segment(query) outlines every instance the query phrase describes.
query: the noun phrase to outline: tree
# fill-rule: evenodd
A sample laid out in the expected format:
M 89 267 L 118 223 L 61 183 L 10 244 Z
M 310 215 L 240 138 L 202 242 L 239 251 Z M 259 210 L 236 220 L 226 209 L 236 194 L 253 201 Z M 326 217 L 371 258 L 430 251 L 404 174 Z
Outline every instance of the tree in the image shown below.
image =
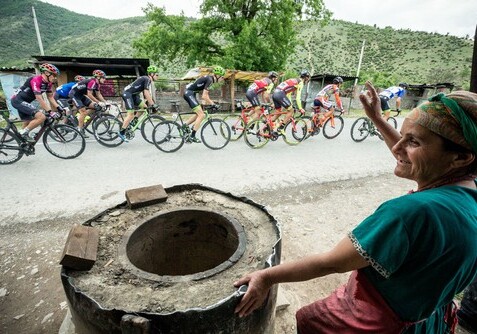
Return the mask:
M 145 9 L 146 17 L 151 23 L 149 30 L 133 43 L 134 47 L 141 55 L 149 57 L 160 66 L 162 58 L 171 61 L 181 54 L 185 63 L 190 67 L 200 64 L 217 64 L 225 67 L 246 70 L 268 71 L 272 69 L 279 70 L 283 69 L 287 57 L 296 43 L 297 33 L 294 26 L 296 21 L 304 19 L 327 21 L 331 15 L 329 11 L 325 9 L 322 0 L 203 0 L 200 10 L 203 17 L 199 19 L 186 18 L 183 14 L 179 16 L 166 15 L 164 9 L 156 7 L 149 3 Z

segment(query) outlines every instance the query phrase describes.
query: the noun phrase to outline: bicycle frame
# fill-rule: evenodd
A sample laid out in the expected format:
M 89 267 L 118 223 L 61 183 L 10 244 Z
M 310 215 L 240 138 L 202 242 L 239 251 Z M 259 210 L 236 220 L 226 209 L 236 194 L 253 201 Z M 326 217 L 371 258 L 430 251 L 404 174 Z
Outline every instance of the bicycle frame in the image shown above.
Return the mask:
M 246 127 L 246 126 L 249 122 L 250 118 L 249 114 L 250 112 L 255 110 L 255 107 L 251 106 L 252 107 L 246 107 L 242 108 L 240 117 L 232 126 L 239 130 L 244 131 Z M 261 105 L 260 108 L 260 113 L 259 117 L 264 117 L 262 116 L 267 115 L 266 110 L 267 105 Z M 243 121 L 244 127 L 241 127 L 241 120 Z
M 319 107 L 317 108 L 313 108 L 313 114 L 312 118 L 313 122 L 313 128 L 318 127 L 322 128 L 326 121 L 330 120 L 331 118 L 331 126 L 335 128 L 335 123 L 334 119 L 335 117 L 335 113 L 339 113 L 339 116 L 343 113 L 342 110 L 336 109 L 329 115 L 324 117 L 320 119 L 321 109 L 323 108 Z M 327 111 L 323 113 L 325 113 L 329 111 L 330 110 L 323 109 Z
M 268 114 L 264 114 L 265 118 L 265 121 L 268 126 L 268 127 L 273 131 L 269 133 L 261 131 L 262 133 L 263 137 L 269 138 L 275 141 L 278 137 L 273 132 L 276 122 L 282 115 L 286 115 L 289 111 L 278 111 L 276 110 L 272 113 Z M 295 117 L 293 114 L 290 119 L 290 121 L 292 124 L 292 128 L 295 132 L 296 130 L 296 122 Z M 272 119 L 276 116 L 277 116 L 275 120 Z
M 137 120 L 136 124 L 132 125 L 134 126 L 129 125 L 129 130 L 132 132 L 136 131 L 149 116 L 150 114 L 147 108 L 145 109 L 138 110 L 135 112 L 143 112 L 142 114 Z M 119 113 L 122 114 L 122 112 Z M 123 116 L 122 119 L 124 119 Z
M 34 137 L 33 136 L 34 142 L 27 143 L 31 146 L 35 146 L 43 134 L 50 126 L 53 122 L 51 122 L 51 118 L 47 118 L 42 124 L 38 132 L 37 131 Z M 4 128 L 5 132 L 6 133 L 11 130 L 17 137 L 22 138 L 22 137 L 15 124 L 16 123 L 24 122 L 20 120 L 16 121 L 12 121 L 7 118 L 9 117 L 4 117 L 6 122 L 7 122 L 7 126 L 8 127 Z M 60 136 L 63 140 L 61 134 L 55 132 L 55 134 Z

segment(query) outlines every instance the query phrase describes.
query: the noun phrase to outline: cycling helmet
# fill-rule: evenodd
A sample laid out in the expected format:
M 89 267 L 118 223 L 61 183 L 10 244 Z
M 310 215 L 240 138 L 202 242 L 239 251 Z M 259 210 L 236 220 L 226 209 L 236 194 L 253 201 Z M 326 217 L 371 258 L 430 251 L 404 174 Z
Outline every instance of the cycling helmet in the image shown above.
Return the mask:
M 224 76 L 225 76 L 226 72 L 224 68 L 220 66 L 216 66 L 213 68 L 213 72 L 215 75 Z
M 55 66 L 51 64 L 47 63 L 43 63 L 45 64 L 41 64 L 39 67 L 41 73 L 46 72 L 53 73 L 51 74 L 59 75 L 60 73 L 59 69 Z
M 339 84 L 343 83 L 343 79 L 342 78 L 338 76 L 339 77 L 335 77 L 333 80 L 333 84 Z
M 268 74 L 268 76 L 270 79 L 274 78 L 278 78 L 278 73 L 274 71 L 270 71 Z
M 310 78 L 311 75 L 310 74 L 307 70 L 302 70 L 300 73 L 300 78 L 302 78 L 306 77 Z
M 84 77 L 80 75 L 76 75 L 74 78 L 74 81 L 77 82 L 84 80 L 86 79 Z
M 404 89 L 408 89 L 409 85 L 406 83 L 402 82 L 398 84 L 398 86 L 404 88 Z
M 96 77 L 106 77 L 106 73 L 104 71 L 97 69 L 93 71 L 93 76 Z
M 150 65 L 147 69 L 147 73 L 149 74 L 154 73 L 158 73 L 158 68 L 156 66 L 152 65 Z

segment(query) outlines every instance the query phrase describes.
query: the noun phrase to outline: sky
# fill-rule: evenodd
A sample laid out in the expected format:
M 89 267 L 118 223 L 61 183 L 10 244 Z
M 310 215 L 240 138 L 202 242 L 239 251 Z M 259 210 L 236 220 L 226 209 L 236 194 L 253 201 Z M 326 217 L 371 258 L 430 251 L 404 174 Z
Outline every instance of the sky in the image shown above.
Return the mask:
M 409 29 L 416 31 L 436 32 L 444 35 L 448 33 L 453 36 L 474 38 L 477 24 L 477 0 L 402 0 L 398 1 L 370 0 L 361 1 L 353 0 L 324 0 L 326 7 L 333 12 L 333 18 L 361 24 L 376 25 L 381 28 L 388 26 L 398 29 Z M 165 7 L 167 15 L 178 15 L 183 11 L 185 16 L 198 17 L 200 0 L 194 0 L 79 0 L 40 0 L 79 13 L 110 19 L 116 19 L 144 15 L 142 8 L 146 7 L 147 3 L 151 3 L 157 7 Z

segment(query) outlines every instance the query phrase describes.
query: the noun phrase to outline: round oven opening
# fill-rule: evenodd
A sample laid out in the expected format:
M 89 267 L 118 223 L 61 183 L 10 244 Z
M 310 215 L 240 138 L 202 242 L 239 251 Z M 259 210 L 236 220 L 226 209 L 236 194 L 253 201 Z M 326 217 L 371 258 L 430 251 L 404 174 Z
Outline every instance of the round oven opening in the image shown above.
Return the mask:
M 238 261 L 245 251 L 246 243 L 245 234 L 242 226 L 229 217 L 209 210 L 187 209 L 181 209 L 160 214 L 131 229 L 125 234 L 119 254 L 125 264 L 137 275 L 148 279 L 180 281 L 191 279 L 200 279 L 212 276 L 228 268 Z

